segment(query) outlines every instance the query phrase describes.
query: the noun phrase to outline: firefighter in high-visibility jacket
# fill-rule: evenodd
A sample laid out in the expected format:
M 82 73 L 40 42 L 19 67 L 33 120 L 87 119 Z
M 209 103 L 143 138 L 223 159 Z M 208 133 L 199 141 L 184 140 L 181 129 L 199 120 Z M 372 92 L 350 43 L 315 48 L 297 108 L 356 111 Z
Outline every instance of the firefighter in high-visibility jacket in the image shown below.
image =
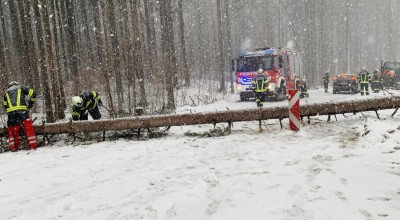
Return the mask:
M 371 89 L 372 89 L 374 93 L 378 93 L 382 87 L 382 85 L 380 73 L 379 69 L 375 69 L 373 72 L 373 74 L 371 82 Z
M 358 80 L 360 84 L 361 95 L 365 95 L 363 94 L 369 95 L 368 85 L 371 80 L 371 76 L 369 72 L 366 70 L 366 66 L 363 66 L 361 71 L 358 75 Z
M 98 120 L 101 118 L 101 114 L 99 108 L 99 104 L 100 106 L 102 105 L 102 101 L 100 95 L 95 91 L 84 91 L 78 96 L 76 96 L 72 97 L 72 118 L 74 121 L 81 120 L 88 120 L 88 112 L 92 116 L 93 120 Z
M 263 69 L 259 69 L 257 73 L 257 75 L 253 80 L 252 85 L 253 91 L 254 89 L 256 99 L 257 107 L 263 107 L 263 105 L 265 101 L 268 90 L 269 82 L 268 78 L 264 75 L 264 71 Z
M 7 112 L 8 118 L 7 123 L 9 140 L 8 138 L 9 147 L 11 151 L 17 151 L 20 146 L 20 142 L 19 133 L 21 125 L 22 125 L 25 131 L 27 139 L 28 144 L 31 150 L 36 149 L 36 139 L 35 132 L 32 125 L 32 120 L 29 114 L 28 109 L 32 108 L 36 100 L 36 92 L 31 88 L 26 87 L 18 84 L 20 83 L 13 81 L 9 85 L 7 90 L 4 96 L 3 105 Z M 27 95 L 29 99 L 25 99 Z
M 301 79 L 299 84 L 300 90 L 300 98 L 309 97 L 309 93 L 308 92 L 306 81 L 305 79 Z
M 328 93 L 329 77 L 329 72 L 325 72 L 324 76 L 323 77 L 323 82 L 325 93 Z

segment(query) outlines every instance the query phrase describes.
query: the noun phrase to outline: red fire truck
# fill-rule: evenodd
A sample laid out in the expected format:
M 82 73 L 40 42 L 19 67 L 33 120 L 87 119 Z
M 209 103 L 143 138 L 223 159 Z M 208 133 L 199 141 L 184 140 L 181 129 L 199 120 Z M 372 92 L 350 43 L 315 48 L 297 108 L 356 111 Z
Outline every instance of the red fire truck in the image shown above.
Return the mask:
M 239 57 L 232 60 L 232 69 L 235 73 L 236 79 L 236 90 L 240 95 L 240 100 L 244 101 L 254 97 L 254 93 L 252 89 L 252 80 L 257 74 L 257 70 L 261 68 L 265 71 L 264 74 L 269 78 L 269 91 L 267 95 L 268 98 L 279 101 L 286 99 L 287 90 L 294 89 L 299 89 L 300 81 L 300 77 L 304 77 L 302 63 L 302 55 L 300 51 L 291 49 L 281 48 L 260 48 L 253 51 L 244 51 L 240 52 Z

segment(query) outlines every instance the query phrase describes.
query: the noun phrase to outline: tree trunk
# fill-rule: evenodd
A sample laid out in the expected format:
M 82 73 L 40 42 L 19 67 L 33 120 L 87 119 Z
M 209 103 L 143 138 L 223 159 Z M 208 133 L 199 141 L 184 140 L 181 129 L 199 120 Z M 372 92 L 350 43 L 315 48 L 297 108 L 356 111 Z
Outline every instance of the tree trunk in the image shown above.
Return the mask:
M 162 55 L 163 69 L 166 85 L 167 97 L 167 104 L 166 108 L 170 111 L 175 110 L 176 106 L 175 107 L 174 87 L 173 83 L 174 83 L 173 79 L 175 78 L 176 71 L 176 63 L 173 62 L 172 56 L 174 56 L 173 30 L 171 14 L 171 0 L 166 0 L 162 1 L 159 1 L 160 7 L 161 32 L 162 51 Z
M 177 126 L 204 124 L 212 124 L 228 122 L 253 121 L 257 120 L 280 119 L 289 118 L 287 105 L 280 107 L 227 111 L 190 114 L 181 114 L 150 116 L 146 116 L 134 118 L 123 118 L 111 120 L 106 120 L 70 122 L 50 124 L 39 126 L 35 126 L 35 130 L 37 134 L 55 134 L 85 132 L 92 132 L 146 128 Z M 358 100 L 335 103 L 322 103 L 301 106 L 301 117 L 328 115 L 363 112 L 366 111 L 375 111 L 387 109 L 400 108 L 400 97 L 392 97 L 370 100 Z M 1 129 L 0 132 L 3 133 Z
M 225 18 L 226 23 L 226 27 L 227 31 L 226 30 L 227 36 L 227 47 L 228 45 L 227 52 L 227 56 L 228 62 L 231 62 L 233 58 L 232 53 L 232 44 L 231 23 L 230 6 L 230 2 L 229 0 L 225 0 L 225 6 L 226 20 Z M 232 73 L 232 71 L 229 71 L 230 87 L 230 91 L 233 95 L 234 91 L 234 76 Z
M 5 44 L 2 42 L 5 42 L 6 38 L 4 32 L 4 17 L 3 6 L 4 5 L 0 4 L 0 48 L 2 48 L 2 51 L 0 51 L 0 91 L 5 91 L 9 82 L 8 75 L 8 71 L 6 65 L 5 48 Z
M 56 27 L 56 20 L 59 14 L 56 12 L 53 0 L 48 0 L 47 5 L 48 13 L 54 15 L 48 17 L 49 21 L 48 22 L 50 35 L 49 50 L 48 49 L 49 54 L 50 70 L 50 75 L 52 79 L 53 77 L 52 84 L 53 96 L 55 100 L 54 105 L 55 109 L 54 114 L 55 112 L 55 120 L 64 119 L 65 117 L 64 107 L 65 105 L 65 98 L 64 87 L 59 65 L 58 61 L 60 60 L 58 54 L 58 37 Z
M 29 7 L 29 3 L 24 1 L 19 1 L 21 2 L 17 2 L 18 6 L 20 9 L 21 31 L 22 32 L 24 37 L 23 40 L 24 53 L 22 57 L 22 59 L 26 59 L 26 63 L 27 65 L 26 69 L 27 83 L 32 86 L 34 85 L 33 80 L 36 77 L 38 77 L 36 65 L 35 67 L 33 60 L 35 56 L 36 55 L 32 52 L 34 51 L 33 39 L 31 23 L 31 19 Z
M 118 108 L 116 113 L 119 114 L 123 109 L 123 97 L 124 99 L 123 91 L 123 87 L 121 70 L 121 45 L 119 44 L 120 28 L 120 24 L 118 16 L 120 16 L 119 13 L 115 12 L 116 7 L 117 8 L 121 6 L 119 4 L 115 4 L 115 0 L 111 0 L 109 7 L 109 25 L 111 49 L 112 53 L 111 52 L 111 57 L 113 76 L 115 80 L 115 90 L 117 97 L 117 104 Z
M 222 21 L 221 4 L 221 0 L 217 0 L 217 14 L 218 28 L 217 26 L 218 31 L 217 35 L 218 41 L 218 50 L 219 64 L 220 84 L 220 89 L 218 89 L 222 92 L 225 92 L 226 88 L 225 87 L 225 63 L 223 41 L 223 34 Z
M 36 27 L 38 39 L 38 43 L 39 51 L 38 50 L 39 58 L 39 65 L 41 73 L 42 79 L 43 90 L 45 102 L 46 121 L 49 123 L 55 122 L 55 120 L 53 108 L 53 104 L 51 94 L 50 84 L 52 80 L 49 79 L 47 66 L 46 61 L 46 48 L 48 44 L 48 40 L 50 40 L 46 38 L 51 34 L 47 32 L 42 28 L 46 28 L 46 24 L 44 21 L 48 19 L 48 16 L 46 7 L 38 7 L 39 5 L 43 6 L 43 0 L 36 0 L 36 6 L 34 7 L 35 11 L 36 23 Z
M 179 28 L 180 42 L 181 54 L 183 65 L 183 71 L 182 69 L 183 74 L 182 74 L 185 81 L 184 84 L 185 87 L 189 87 L 190 85 L 190 75 L 188 65 L 186 50 L 185 30 L 184 26 L 183 9 L 183 0 L 178 0 L 178 22 Z
M 111 89 L 110 76 L 112 72 L 111 65 L 111 51 L 109 39 L 109 26 L 108 28 L 109 22 L 109 1 L 111 0 L 105 0 L 103 11 L 104 9 L 103 18 L 103 24 L 104 32 L 103 43 L 105 51 L 104 57 L 105 69 L 103 72 L 104 79 L 106 83 L 106 89 L 108 98 L 108 102 L 110 109 L 110 116 L 114 118 L 115 114 L 113 99 Z
M 74 9 L 75 7 L 74 0 L 67 0 L 63 1 L 65 3 L 66 19 L 67 26 L 66 24 L 65 28 L 66 29 L 67 53 L 68 69 L 69 75 L 68 79 L 73 80 L 75 81 L 74 85 L 74 93 L 76 93 L 80 92 L 80 88 L 76 86 L 76 82 L 78 79 L 78 69 L 77 46 L 77 31 L 75 19 L 75 14 Z
M 133 61 L 135 75 L 137 78 L 139 84 L 140 94 L 140 99 L 139 106 L 144 108 L 145 110 L 147 107 L 147 100 L 145 86 L 144 68 L 143 65 L 143 52 L 141 39 L 140 32 L 139 21 L 138 4 L 137 0 L 132 0 L 131 11 L 132 15 L 133 29 L 133 37 L 134 45 L 133 43 L 134 55 L 133 53 L 134 63 Z
M 145 1 L 144 3 L 145 15 L 145 19 L 147 46 L 149 53 L 146 57 L 150 66 L 151 73 L 149 74 L 152 76 L 156 76 L 159 68 L 158 67 L 159 63 L 158 62 L 158 56 L 157 49 L 156 36 L 154 18 L 154 2 L 152 1 Z

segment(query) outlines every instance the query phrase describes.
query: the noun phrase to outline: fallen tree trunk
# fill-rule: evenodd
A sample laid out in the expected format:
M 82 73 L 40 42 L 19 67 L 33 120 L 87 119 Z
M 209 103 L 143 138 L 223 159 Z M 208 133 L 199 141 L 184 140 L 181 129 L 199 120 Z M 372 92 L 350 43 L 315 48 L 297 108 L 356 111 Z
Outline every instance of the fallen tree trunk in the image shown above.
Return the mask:
M 144 116 L 133 118 L 124 118 L 108 120 L 86 121 L 55 123 L 35 126 L 36 133 L 40 135 L 69 133 L 90 132 L 136 129 L 162 127 L 190 125 L 203 124 L 213 124 L 226 122 L 252 121 L 256 120 L 279 119 L 288 118 L 288 106 L 281 107 L 241 110 L 187 114 L 166 115 Z M 354 113 L 366 111 L 376 111 L 386 109 L 394 109 L 400 107 L 400 97 L 387 98 L 330 103 L 324 103 L 305 105 L 301 106 L 301 117 L 306 117 L 320 115 L 331 115 L 349 113 Z

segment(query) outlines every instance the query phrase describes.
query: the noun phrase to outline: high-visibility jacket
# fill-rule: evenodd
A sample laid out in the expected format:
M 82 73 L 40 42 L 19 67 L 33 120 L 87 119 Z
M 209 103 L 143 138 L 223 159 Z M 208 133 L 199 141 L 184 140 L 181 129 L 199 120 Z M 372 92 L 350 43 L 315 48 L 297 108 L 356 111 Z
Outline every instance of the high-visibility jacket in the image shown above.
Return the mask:
M 361 83 L 367 83 L 371 81 L 371 77 L 368 71 L 364 70 L 362 70 L 358 75 L 358 81 Z
M 380 76 L 376 73 L 375 72 L 372 78 L 372 82 L 376 82 L 374 83 L 378 82 L 381 82 Z
M 35 103 L 36 99 L 36 92 L 31 88 L 19 85 L 15 85 L 10 87 L 9 87 L 4 96 L 3 103 L 4 108 L 7 112 L 8 113 L 21 110 L 25 112 L 28 108 L 28 106 L 32 106 Z M 27 103 L 26 96 L 30 97 Z
M 19 126 L 26 120 L 30 118 L 30 116 L 27 110 L 30 107 L 32 107 L 36 100 L 36 92 L 32 88 L 28 88 L 24 86 L 18 85 L 14 85 L 9 87 L 4 95 L 3 105 L 8 114 L 7 125 L 9 128 L 13 126 Z M 28 95 L 28 99 L 26 99 Z
M 85 91 L 80 94 L 81 99 L 82 97 L 83 102 L 81 107 L 77 106 L 72 106 L 72 116 L 73 120 L 79 120 L 79 116 L 85 112 L 87 111 L 91 111 L 92 110 L 98 106 L 98 104 L 102 104 L 102 100 L 101 99 L 100 94 L 95 91 Z
M 269 82 L 267 77 L 263 75 L 257 75 L 253 80 L 252 85 L 255 92 L 266 92 L 268 90 Z

